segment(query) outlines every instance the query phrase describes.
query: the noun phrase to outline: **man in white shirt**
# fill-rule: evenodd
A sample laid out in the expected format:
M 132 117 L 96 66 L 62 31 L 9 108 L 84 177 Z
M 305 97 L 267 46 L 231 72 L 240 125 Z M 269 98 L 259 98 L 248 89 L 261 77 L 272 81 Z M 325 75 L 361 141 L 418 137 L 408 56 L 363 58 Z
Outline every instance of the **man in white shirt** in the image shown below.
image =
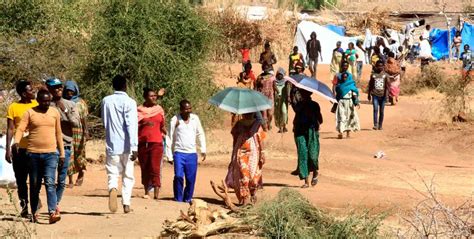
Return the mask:
M 202 160 L 205 161 L 206 157 L 206 149 L 205 134 L 198 116 L 192 113 L 192 108 L 191 103 L 187 100 L 182 100 L 180 103 L 180 114 L 175 115 L 171 120 L 169 134 L 171 139 L 170 141 L 172 145 L 174 162 L 174 172 L 175 174 L 173 183 L 174 195 L 174 200 L 181 202 L 190 202 L 193 196 L 197 170 L 198 158 L 196 144 L 196 140 L 199 140 Z M 186 184 L 183 191 L 184 181 L 186 179 Z
M 430 25 L 426 25 L 426 27 L 424 31 L 423 29 L 422 36 L 423 40 L 427 40 L 429 41 L 431 27 Z
M 433 60 L 431 46 L 428 41 L 427 39 L 423 39 L 423 36 L 420 36 L 420 52 L 419 57 L 421 61 L 421 70 L 423 70 L 425 66 L 427 66 L 432 58 Z
M 113 86 L 115 90 L 114 94 L 105 97 L 102 101 L 102 120 L 105 128 L 106 136 L 106 169 L 108 177 L 109 201 L 109 208 L 111 212 L 117 212 L 117 197 L 118 179 L 122 175 L 122 201 L 124 213 L 128 213 L 131 211 L 130 207 L 132 191 L 134 183 L 134 161 L 137 157 L 138 139 L 138 121 L 136 101 L 129 97 L 126 92 L 127 79 L 119 75 L 113 78 Z

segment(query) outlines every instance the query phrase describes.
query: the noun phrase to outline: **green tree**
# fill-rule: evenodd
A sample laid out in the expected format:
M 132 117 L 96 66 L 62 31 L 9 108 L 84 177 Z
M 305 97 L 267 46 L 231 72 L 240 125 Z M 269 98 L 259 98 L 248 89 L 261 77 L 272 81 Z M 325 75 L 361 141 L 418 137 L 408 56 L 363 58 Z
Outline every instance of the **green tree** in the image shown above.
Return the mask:
M 90 45 L 91 56 L 81 83 L 88 86 L 83 92 L 85 98 L 89 100 L 92 110 L 98 112 L 101 98 L 112 92 L 111 79 L 117 74 L 125 75 L 130 79 L 129 86 L 129 94 L 140 102 L 142 98 L 142 88 L 146 86 L 157 89 L 163 87 L 167 88 L 167 94 L 162 103 L 169 117 L 177 110 L 179 101 L 186 98 L 192 102 L 196 111 L 203 111 L 208 109 L 207 99 L 218 89 L 212 82 L 211 75 L 206 69 L 204 65 L 210 46 L 215 34 L 206 21 L 196 13 L 194 9 L 186 2 L 161 2 L 145 0 L 138 0 L 134 1 L 115 1 L 107 5 L 96 23 L 97 27 L 91 40 Z

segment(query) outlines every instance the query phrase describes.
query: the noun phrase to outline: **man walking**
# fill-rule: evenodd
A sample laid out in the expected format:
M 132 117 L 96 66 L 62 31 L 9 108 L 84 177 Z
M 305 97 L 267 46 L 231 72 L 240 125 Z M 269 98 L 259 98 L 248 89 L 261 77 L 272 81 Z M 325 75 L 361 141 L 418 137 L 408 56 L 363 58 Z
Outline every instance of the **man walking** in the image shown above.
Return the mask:
M 175 174 L 173 183 L 174 195 L 174 199 L 179 202 L 189 202 L 192 200 L 197 171 L 198 159 L 196 144 L 196 139 L 199 140 L 202 160 L 205 161 L 206 157 L 206 149 L 205 134 L 198 116 L 192 113 L 192 108 L 191 103 L 187 100 L 182 100 L 180 103 L 180 114 L 175 115 L 171 120 L 169 134 L 171 138 L 174 162 L 174 172 Z M 186 180 L 186 184 L 183 192 L 184 180 Z
M 20 142 L 15 142 L 18 148 L 11 148 L 10 145 L 15 131 L 18 127 L 23 116 L 26 111 L 38 105 L 38 104 L 35 100 L 35 93 L 29 81 L 23 80 L 19 80 L 16 85 L 16 90 L 20 98 L 20 100 L 11 104 L 8 108 L 7 115 L 7 131 L 5 160 L 8 162 L 13 164 L 13 168 L 16 180 L 18 197 L 20 201 L 21 211 L 20 216 L 26 218 L 28 215 L 28 191 L 27 180 L 29 173 L 29 162 L 26 152 L 28 144 L 28 140 L 26 136 L 21 138 Z
M 124 213 L 130 213 L 131 198 L 134 182 L 134 161 L 137 157 L 138 143 L 138 117 L 136 101 L 129 97 L 126 92 L 127 86 L 127 81 L 125 77 L 118 75 L 113 78 L 114 94 L 105 97 L 102 101 L 102 110 L 101 114 L 106 133 L 106 169 L 108 177 L 109 201 L 109 208 L 111 212 L 117 212 L 117 196 L 118 180 L 121 175 L 122 178 L 122 201 Z
M 56 191 L 57 195 L 57 202 L 59 206 L 59 204 L 62 198 L 65 189 L 66 183 L 67 173 L 71 156 L 73 139 L 73 127 L 80 127 L 80 117 L 77 110 L 75 103 L 66 99 L 62 98 L 63 94 L 63 86 L 61 81 L 57 78 L 53 77 L 54 78 L 49 78 L 46 82 L 47 87 L 49 91 L 52 96 L 51 106 L 59 111 L 61 118 L 61 126 L 62 134 L 65 156 L 65 160 L 63 164 L 58 167 L 58 175 Z
M 320 56 L 322 62 L 323 60 L 321 52 L 321 46 L 320 42 L 317 38 L 316 32 L 312 32 L 310 36 L 311 39 L 307 42 L 306 48 L 307 52 L 309 69 L 311 73 L 311 77 L 316 78 L 318 60 L 318 56 Z
M 46 188 L 46 192 L 49 218 L 49 223 L 52 224 L 60 220 L 60 213 L 57 207 L 57 195 L 55 179 L 57 168 L 62 166 L 65 160 L 65 156 L 61 129 L 60 120 L 60 113 L 55 108 L 50 107 L 51 97 L 50 93 L 46 90 L 39 90 L 37 97 L 39 105 L 26 111 L 22 118 L 15 134 L 15 141 L 20 143 L 27 129 L 29 133 L 27 149 L 27 156 L 31 164 L 30 173 L 30 193 L 32 217 L 32 222 L 37 222 L 38 218 L 37 209 L 38 211 L 39 194 L 43 179 Z M 18 148 L 16 143 L 11 148 Z

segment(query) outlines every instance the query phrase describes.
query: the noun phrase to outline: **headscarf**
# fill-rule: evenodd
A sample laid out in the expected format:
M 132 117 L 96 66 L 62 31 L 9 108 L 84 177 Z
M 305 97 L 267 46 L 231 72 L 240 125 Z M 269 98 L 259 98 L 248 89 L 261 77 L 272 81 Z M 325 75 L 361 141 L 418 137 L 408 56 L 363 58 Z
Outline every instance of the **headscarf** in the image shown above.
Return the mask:
M 69 80 L 65 82 L 64 87 L 63 94 L 63 98 L 65 98 L 67 93 L 66 94 L 66 90 L 69 90 L 74 92 L 74 94 L 72 98 L 70 100 L 76 103 L 80 100 L 80 95 L 79 88 L 76 82 L 74 81 Z
M 346 81 L 342 82 L 338 82 L 338 84 L 336 87 L 336 98 L 338 101 L 343 97 L 350 91 L 352 91 L 358 95 L 359 95 L 359 92 L 355 82 L 353 79 L 351 74 L 349 73 L 348 72 L 349 76 Z
M 286 81 L 285 77 L 284 77 L 286 73 L 284 69 L 282 67 L 279 67 L 278 71 L 277 69 L 277 75 L 280 74 L 283 76 L 280 81 L 278 78 L 279 77 L 275 77 L 276 80 L 275 81 L 277 85 L 283 85 L 287 82 Z

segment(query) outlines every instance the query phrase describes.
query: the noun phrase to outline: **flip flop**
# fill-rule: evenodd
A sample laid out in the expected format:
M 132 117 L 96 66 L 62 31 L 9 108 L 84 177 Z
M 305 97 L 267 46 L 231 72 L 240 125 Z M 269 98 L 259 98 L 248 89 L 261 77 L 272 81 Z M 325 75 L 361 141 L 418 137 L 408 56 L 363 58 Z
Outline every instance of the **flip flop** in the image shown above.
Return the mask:
M 318 177 L 314 177 L 316 178 L 312 178 L 311 182 L 311 186 L 313 186 L 317 185 L 318 181 Z
M 305 184 L 300 187 L 302 188 L 309 188 L 309 185 L 307 184 Z

